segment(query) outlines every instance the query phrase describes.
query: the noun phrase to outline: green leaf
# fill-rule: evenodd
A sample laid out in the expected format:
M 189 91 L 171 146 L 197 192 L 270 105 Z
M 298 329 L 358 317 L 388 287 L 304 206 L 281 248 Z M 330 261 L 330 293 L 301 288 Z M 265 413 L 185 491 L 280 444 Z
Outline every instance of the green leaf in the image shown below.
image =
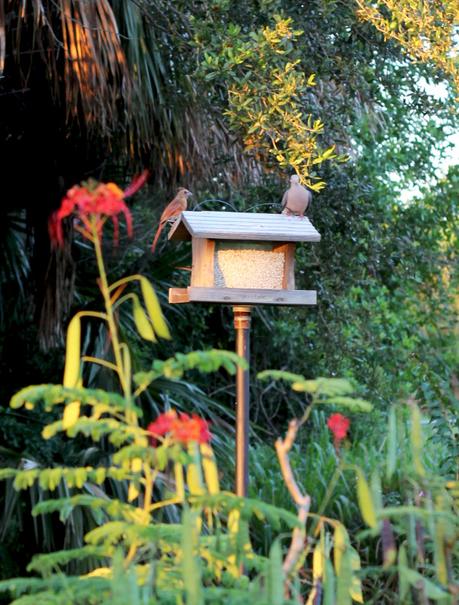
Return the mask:
M 200 559 L 197 555 L 199 541 L 198 514 L 185 508 L 182 518 L 183 529 L 182 532 L 182 551 L 183 555 L 182 564 L 182 573 L 187 605 L 202 605 L 204 601 L 203 598 L 201 580 L 201 563 Z
M 283 605 L 284 601 L 284 574 L 282 566 L 282 552 L 279 540 L 275 540 L 271 547 L 269 557 L 267 564 L 267 578 L 268 600 L 268 605 Z
M 323 586 L 323 605 L 336 605 L 336 598 L 335 594 L 336 586 L 336 580 L 335 575 L 331 561 L 327 558 L 325 561 L 325 570 Z
M 376 529 L 378 526 L 375 507 L 370 489 L 362 470 L 357 467 L 356 469 L 357 477 L 357 494 L 359 506 L 361 511 L 362 517 L 366 524 L 372 529 Z
M 58 551 L 48 554 L 35 555 L 27 567 L 27 571 L 30 572 L 34 571 L 44 575 L 52 572 L 58 567 L 66 565 L 70 562 L 85 559 L 89 557 L 102 557 L 107 555 L 106 549 L 102 547 L 96 547 L 87 545 L 83 547 Z
M 351 583 L 350 590 L 350 594 L 353 600 L 359 603 L 364 603 L 363 599 L 361 582 L 359 577 L 353 572 Z M 360 558 L 358 552 L 354 548 L 350 547 L 349 550 L 352 571 L 354 572 L 359 571 L 361 567 Z
M 397 428 L 396 411 L 394 406 L 392 406 L 389 413 L 388 426 L 387 447 L 386 470 L 386 478 L 390 479 L 395 471 L 397 458 Z
M 346 549 L 342 557 L 339 570 L 337 573 L 337 586 L 336 603 L 340 605 L 352 605 L 352 600 L 350 592 L 352 583 L 352 561 L 349 549 Z
M 334 536 L 334 565 L 336 574 L 339 574 L 342 558 L 343 555 L 349 544 L 349 537 L 346 528 L 341 523 L 337 523 L 335 527 Z
M 428 598 L 436 601 L 445 599 L 449 595 L 438 586 L 415 570 L 403 567 L 402 572 L 407 582 L 419 590 L 421 588 Z
M 421 414 L 418 406 L 414 402 L 410 404 L 411 410 L 411 445 L 414 469 L 419 476 L 425 476 L 425 469 L 422 461 L 423 447 L 423 440 L 421 420 L 422 420 Z
M 325 404 L 333 404 L 348 409 L 353 412 L 369 412 L 373 410 L 373 405 L 367 401 L 360 398 L 356 398 L 344 396 L 336 396 L 330 398 L 326 400 Z
M 409 590 L 409 582 L 405 572 L 408 566 L 408 562 L 405 544 L 402 544 L 399 549 L 398 562 L 399 588 L 399 594 L 400 602 L 404 602 L 404 600 Z

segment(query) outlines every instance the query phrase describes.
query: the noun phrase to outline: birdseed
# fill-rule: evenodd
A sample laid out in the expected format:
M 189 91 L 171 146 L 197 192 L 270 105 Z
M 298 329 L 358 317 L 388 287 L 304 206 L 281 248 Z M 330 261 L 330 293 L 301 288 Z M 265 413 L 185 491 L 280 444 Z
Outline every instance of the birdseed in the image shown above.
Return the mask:
M 239 249 L 217 250 L 214 269 L 215 279 L 215 287 L 240 288 L 282 289 L 282 285 L 284 270 L 285 257 L 283 253 L 261 250 Z

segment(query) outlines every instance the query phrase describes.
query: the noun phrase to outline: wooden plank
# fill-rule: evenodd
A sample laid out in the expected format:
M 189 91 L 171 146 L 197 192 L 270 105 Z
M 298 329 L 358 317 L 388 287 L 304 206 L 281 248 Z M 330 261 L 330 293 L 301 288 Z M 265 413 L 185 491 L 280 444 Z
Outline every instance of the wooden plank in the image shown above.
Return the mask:
M 214 279 L 214 259 L 215 241 L 207 239 L 193 238 L 192 243 L 192 265 L 191 286 L 207 287 L 213 287 L 215 282 Z
M 188 230 L 181 218 L 180 216 L 173 224 L 169 231 L 168 236 L 167 236 L 169 240 L 182 241 L 190 239 L 190 235 Z
M 282 253 L 284 254 L 284 270 L 282 283 L 282 287 L 286 290 L 295 290 L 295 277 L 294 273 L 295 255 L 295 247 L 296 247 L 294 243 L 284 243 L 286 244 L 274 245 L 273 248 L 273 252 Z
M 179 304 L 186 303 L 190 302 L 188 288 L 169 288 L 169 304 Z
M 269 304 L 290 306 L 313 305 L 317 305 L 317 293 L 313 290 L 277 290 L 255 289 L 217 288 L 188 287 L 189 302 L 205 302 L 229 304 Z
M 196 230 L 194 237 L 199 238 L 204 238 L 225 240 L 250 241 L 268 241 L 266 240 L 281 242 L 320 242 L 320 234 L 305 234 L 301 235 L 293 233 L 265 232 L 256 232 L 236 231 L 228 232 L 223 230 L 209 229 L 200 231 Z
M 278 214 L 255 213 L 216 212 L 208 211 L 185 211 L 169 233 L 169 239 L 183 239 L 187 234 L 188 239 L 194 237 L 213 239 L 226 239 L 262 241 L 266 240 L 279 241 L 320 241 L 320 235 L 311 223 L 308 218 L 289 216 Z

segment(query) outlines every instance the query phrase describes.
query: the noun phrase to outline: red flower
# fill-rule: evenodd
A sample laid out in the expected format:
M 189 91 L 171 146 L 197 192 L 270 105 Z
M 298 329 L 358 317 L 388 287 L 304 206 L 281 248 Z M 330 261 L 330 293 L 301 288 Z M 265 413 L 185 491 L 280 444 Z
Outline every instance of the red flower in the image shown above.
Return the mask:
M 328 428 L 333 432 L 335 445 L 338 448 L 342 440 L 346 438 L 347 434 L 350 424 L 350 420 L 346 417 L 338 413 L 337 413 L 330 416 L 327 422 Z
M 172 435 L 175 440 L 182 443 L 187 443 L 191 441 L 196 441 L 199 443 L 205 443 L 210 441 L 211 436 L 208 427 L 208 423 L 204 420 L 195 415 L 191 417 L 183 413 L 180 417 L 173 421 L 172 426 Z
M 147 430 L 149 432 L 156 436 L 163 436 L 171 431 L 172 423 L 177 417 L 176 412 L 172 410 L 162 414 L 153 422 L 148 425 Z
M 170 434 L 173 440 L 180 443 L 186 444 L 193 441 L 200 443 L 205 443 L 210 441 L 211 437 L 207 421 L 198 417 L 197 415 L 190 416 L 182 412 L 179 416 L 175 411 L 169 411 L 162 414 L 153 422 L 147 427 L 147 431 L 155 437 L 162 436 Z
M 118 218 L 119 214 L 124 214 L 128 235 L 132 236 L 132 218 L 129 210 L 125 203 L 124 198 L 134 194 L 144 183 L 148 176 L 148 172 L 144 171 L 141 176 L 136 178 L 124 192 L 114 183 L 98 183 L 94 181 L 89 181 L 71 188 L 63 199 L 60 207 L 51 217 L 49 223 L 50 238 L 53 245 L 63 246 L 62 220 L 74 213 L 84 226 L 80 230 L 86 237 L 91 238 L 91 219 L 95 219 L 96 227 L 99 237 L 107 217 L 112 219 L 114 227 L 114 243 L 118 242 L 119 223 Z

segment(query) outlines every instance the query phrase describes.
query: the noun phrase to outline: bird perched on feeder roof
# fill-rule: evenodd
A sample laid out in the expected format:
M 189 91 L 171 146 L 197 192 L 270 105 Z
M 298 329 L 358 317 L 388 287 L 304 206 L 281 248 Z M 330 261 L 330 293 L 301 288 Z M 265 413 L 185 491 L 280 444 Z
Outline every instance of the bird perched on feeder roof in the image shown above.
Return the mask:
M 312 195 L 310 191 L 300 184 L 300 178 L 295 174 L 290 177 L 291 186 L 285 192 L 282 199 L 282 214 L 290 216 L 304 216 L 304 214 L 311 204 L 312 199 Z
M 192 195 L 192 193 L 184 187 L 179 188 L 175 197 L 165 208 L 161 215 L 158 228 L 155 235 L 151 248 L 152 252 L 154 252 L 162 230 L 167 222 L 174 222 L 181 214 L 181 213 L 187 209 L 188 197 Z

